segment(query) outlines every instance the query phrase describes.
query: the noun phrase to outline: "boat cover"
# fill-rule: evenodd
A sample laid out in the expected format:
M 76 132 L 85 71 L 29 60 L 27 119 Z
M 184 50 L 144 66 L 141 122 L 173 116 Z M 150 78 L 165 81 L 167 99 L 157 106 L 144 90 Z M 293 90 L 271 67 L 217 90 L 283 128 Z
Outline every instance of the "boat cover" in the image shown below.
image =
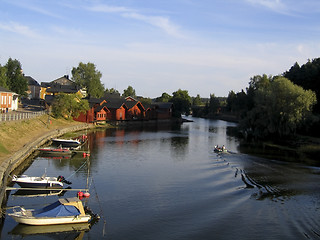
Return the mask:
M 34 211 L 33 216 L 36 217 L 56 217 L 71 216 L 75 216 L 80 214 L 80 212 L 75 206 L 69 205 L 64 205 L 59 201 L 57 201 L 41 209 Z

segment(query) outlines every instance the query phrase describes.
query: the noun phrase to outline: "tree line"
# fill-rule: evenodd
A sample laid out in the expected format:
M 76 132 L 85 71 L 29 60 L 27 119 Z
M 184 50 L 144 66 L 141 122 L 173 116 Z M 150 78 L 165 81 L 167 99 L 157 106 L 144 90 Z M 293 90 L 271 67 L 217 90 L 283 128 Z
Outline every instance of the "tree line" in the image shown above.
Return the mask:
M 163 102 L 172 102 L 174 107 L 174 116 L 178 117 L 182 114 L 191 114 L 196 117 L 200 117 L 213 118 L 225 113 L 231 114 L 237 117 L 240 129 L 247 135 L 257 138 L 279 137 L 281 138 L 293 135 L 298 132 L 308 133 L 313 132 L 320 132 L 319 113 L 320 115 L 320 103 L 316 101 L 320 96 L 320 57 L 300 66 L 296 62 L 289 70 L 278 76 L 257 75 L 252 77 L 247 88 L 236 93 L 233 90 L 229 92 L 228 97 L 217 97 L 213 94 L 210 94 L 210 98 L 201 98 L 199 94 L 195 97 L 190 97 L 187 90 L 179 89 L 171 94 L 164 92 L 161 96 L 154 99 L 139 97 L 139 101 L 144 105 L 151 104 L 152 101 Z M 103 96 L 107 93 L 116 93 L 120 95 L 119 91 L 113 88 L 105 88 L 101 81 L 102 73 L 98 71 L 93 63 L 84 63 L 80 62 L 78 66 L 72 68 L 72 81 L 81 88 L 85 88 L 89 97 L 99 98 Z M 0 65 L 0 86 L 6 87 L 24 97 L 27 88 L 27 83 L 23 75 L 20 61 L 9 58 L 8 62 L 3 66 Z M 62 115 L 73 116 L 78 115 L 80 111 L 84 111 L 88 108 L 88 104 L 85 100 L 63 94 L 54 100 L 56 101 L 53 106 L 57 108 L 56 115 Z M 123 91 L 122 97 L 130 96 L 136 98 L 136 91 L 131 85 Z
M 239 120 L 239 126 L 245 135 L 255 138 L 267 138 L 280 139 L 295 135 L 297 133 L 319 136 L 320 130 L 320 103 L 316 101 L 320 98 L 320 57 L 304 64 L 300 67 L 296 62 L 289 70 L 278 76 L 268 76 L 265 74 L 252 77 L 247 88 L 237 93 L 230 91 L 227 98 L 227 103 L 226 110 L 237 116 Z

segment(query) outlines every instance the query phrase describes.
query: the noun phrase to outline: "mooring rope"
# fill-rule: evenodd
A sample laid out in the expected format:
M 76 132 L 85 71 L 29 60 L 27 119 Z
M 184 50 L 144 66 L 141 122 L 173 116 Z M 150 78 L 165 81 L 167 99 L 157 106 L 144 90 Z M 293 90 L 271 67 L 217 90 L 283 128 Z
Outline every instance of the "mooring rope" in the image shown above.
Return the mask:
M 87 161 L 86 159 L 83 164 L 73 173 L 68 177 L 64 179 L 68 180 L 69 179 L 79 171 L 86 165 Z

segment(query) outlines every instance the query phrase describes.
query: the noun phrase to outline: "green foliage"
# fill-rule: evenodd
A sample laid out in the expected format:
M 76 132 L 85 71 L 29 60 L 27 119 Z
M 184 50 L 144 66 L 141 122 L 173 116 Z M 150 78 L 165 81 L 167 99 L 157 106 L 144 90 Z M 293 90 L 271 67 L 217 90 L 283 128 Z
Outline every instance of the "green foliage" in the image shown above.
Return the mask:
M 192 105 L 195 106 L 204 106 L 205 105 L 204 101 L 203 103 L 199 94 L 197 94 L 197 96 L 192 98 Z
M 119 95 L 119 91 L 113 88 L 107 89 L 106 87 L 105 93 L 111 94 L 118 93 Z
M 284 77 L 266 78 L 262 76 L 261 78 L 254 78 L 254 84 L 250 85 L 249 89 L 253 92 L 253 107 L 248 111 L 246 116 L 241 120 L 241 126 L 255 137 L 260 138 L 271 136 L 282 137 L 294 134 L 299 126 L 304 122 L 307 116 L 311 111 L 313 106 L 316 102 L 316 98 L 315 93 L 309 90 L 306 90 L 294 84 Z M 246 96 L 249 100 L 249 95 Z
M 0 65 L 0 85 L 1 87 L 8 88 L 7 84 L 8 80 L 6 73 L 7 72 L 7 68 L 5 66 L 1 66 L 1 63 Z
M 304 64 L 300 67 L 298 63 L 296 63 L 291 67 L 289 71 L 285 72 L 283 75 L 294 83 L 304 88 L 304 89 L 308 89 L 313 91 L 316 93 L 317 99 L 320 99 L 320 58 L 316 58 L 311 61 L 310 60 L 305 64 Z M 314 112 L 319 114 L 320 112 L 320 101 L 318 101 L 318 102 L 314 107 Z
M 220 104 L 218 98 L 216 98 L 214 94 L 212 94 L 210 95 L 209 108 L 209 113 L 213 114 L 212 115 L 217 113 L 218 109 L 220 106 Z
M 92 63 L 88 62 L 87 64 L 80 62 L 77 68 L 74 67 L 72 70 L 72 80 L 78 85 L 83 88 L 87 88 L 87 92 L 90 97 L 99 98 L 103 96 L 104 92 L 104 87 L 100 80 L 102 76 L 101 72 L 100 72 L 96 70 L 96 66 Z
M 184 113 L 189 116 L 191 104 L 191 98 L 189 95 L 187 90 L 183 90 L 179 89 L 178 91 L 174 92 L 173 91 L 173 95 L 170 101 L 171 102 L 173 103 L 175 112 L 174 114 L 175 116 L 179 116 Z
M 167 93 L 163 92 L 161 97 L 156 98 L 156 102 L 169 102 L 172 97 L 173 96 L 171 96 Z
M 136 93 L 132 86 L 128 86 L 128 88 L 123 91 L 122 97 L 128 97 L 130 96 L 134 98 L 136 97 Z
M 150 98 L 140 98 L 139 100 L 145 108 L 147 106 L 145 105 L 150 105 L 152 103 L 152 99 Z
M 85 113 L 89 108 L 89 104 L 87 100 L 83 99 L 79 99 L 78 95 L 76 94 L 65 94 L 63 93 L 56 96 L 52 105 L 52 112 L 55 117 L 62 117 L 68 119 L 74 117 L 78 117 L 81 112 Z
M 20 63 L 18 60 L 9 58 L 7 63 L 5 66 L 7 70 L 6 73 L 7 81 L 7 85 L 10 90 L 20 95 L 26 96 L 26 92 L 28 89 L 28 84 L 27 80 L 23 77 L 21 64 Z

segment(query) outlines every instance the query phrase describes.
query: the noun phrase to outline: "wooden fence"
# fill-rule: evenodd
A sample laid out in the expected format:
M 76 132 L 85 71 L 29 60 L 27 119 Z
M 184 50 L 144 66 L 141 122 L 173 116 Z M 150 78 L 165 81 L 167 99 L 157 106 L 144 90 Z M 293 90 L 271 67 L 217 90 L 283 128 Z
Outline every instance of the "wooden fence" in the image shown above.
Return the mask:
M 5 121 L 14 121 L 18 120 L 29 119 L 34 118 L 40 116 L 47 113 L 45 112 L 47 111 L 37 111 L 35 112 L 19 112 L 3 113 L 1 114 L 0 112 L 0 122 Z

